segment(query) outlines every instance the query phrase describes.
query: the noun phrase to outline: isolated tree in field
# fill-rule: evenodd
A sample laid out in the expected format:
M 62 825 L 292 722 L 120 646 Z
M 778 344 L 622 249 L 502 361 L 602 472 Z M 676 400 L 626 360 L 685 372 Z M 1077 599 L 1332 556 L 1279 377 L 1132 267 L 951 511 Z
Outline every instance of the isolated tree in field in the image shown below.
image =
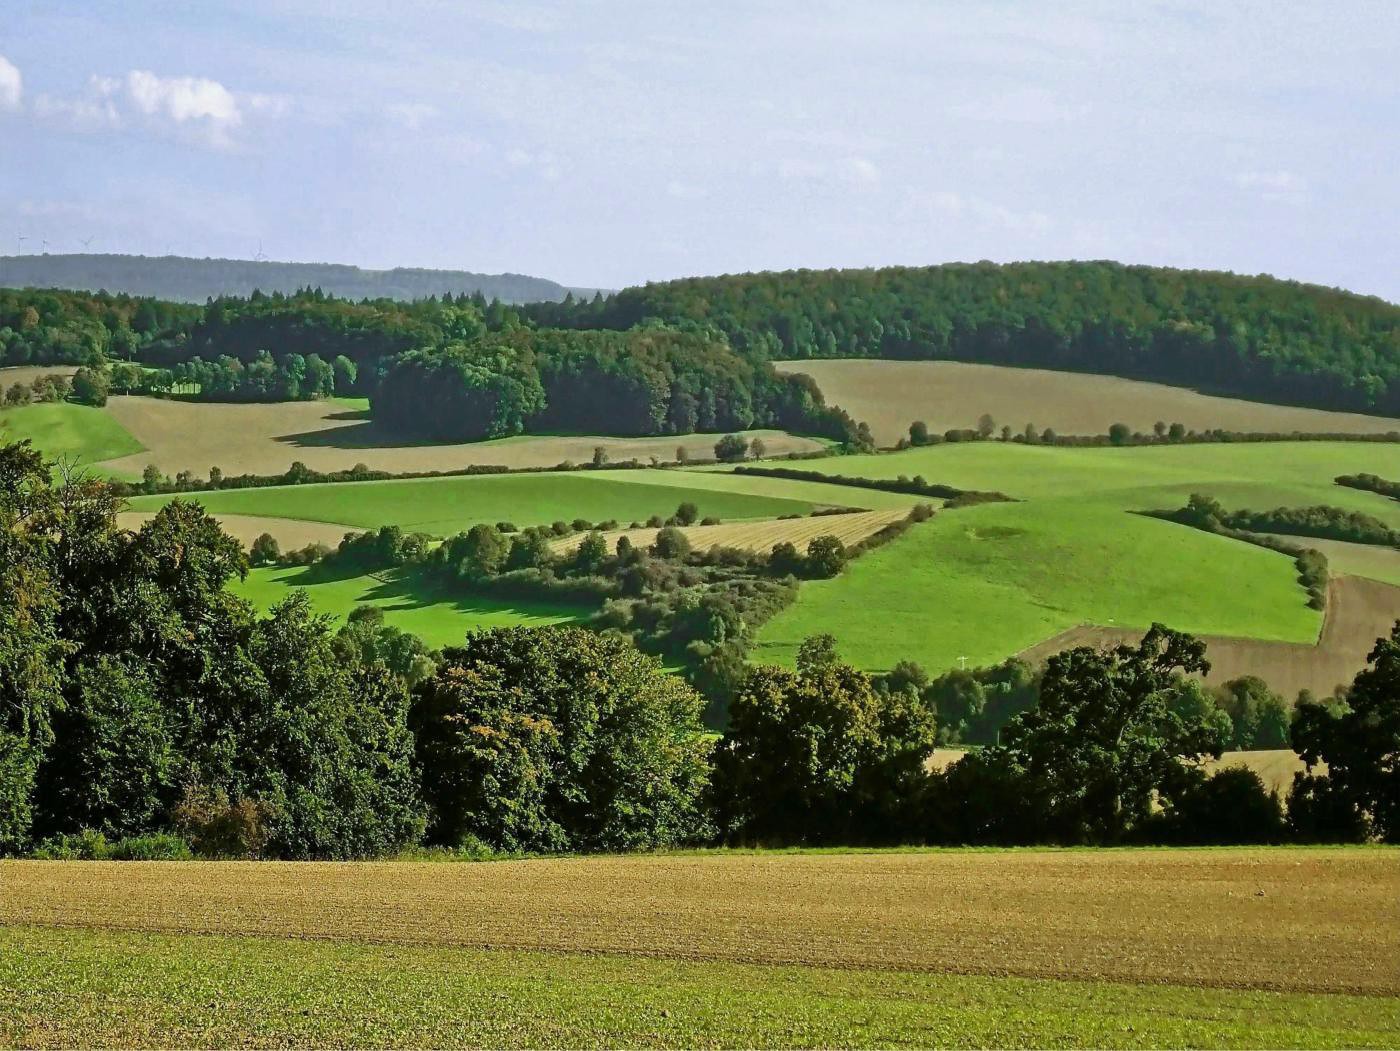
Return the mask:
M 808 575 L 818 579 L 828 579 L 838 575 L 846 563 L 847 553 L 844 545 L 840 539 L 831 535 L 823 535 L 815 538 L 809 543 L 805 561 L 805 567 Z
M 1039 433 L 1036 427 L 1033 423 L 1028 422 L 1025 426 L 1023 436 L 1026 444 L 1036 444 L 1039 440 Z
M 912 423 L 909 428 L 910 443 L 915 446 L 923 446 L 928 444 L 929 436 L 929 430 L 927 425 L 924 421 L 920 420 Z
M 1344 706 L 1307 705 L 1298 709 L 1292 728 L 1293 747 L 1310 767 L 1320 762 L 1327 763 L 1326 785 L 1309 785 L 1314 794 L 1333 795 L 1335 808 L 1357 814 L 1382 840 L 1400 842 L 1400 621 L 1388 636 L 1378 639 L 1368 658 L 1368 667 L 1358 674 L 1346 694 Z
M 749 446 L 747 440 L 736 434 L 727 434 L 719 439 L 715 444 L 714 451 L 716 459 L 722 462 L 736 462 L 744 459 Z
M 678 506 L 674 517 L 677 525 L 682 526 L 691 526 L 699 519 L 699 511 L 697 505 L 688 501 L 682 503 Z
M 277 540 L 271 534 L 264 532 L 255 538 L 249 550 L 249 563 L 258 566 L 273 564 L 277 562 L 281 555 L 280 546 Z
M 1010 442 L 1012 437 L 1012 428 L 1008 425 L 1003 425 L 1001 429 L 1000 440 L 1004 443 Z
M 605 447 L 600 445 L 594 448 L 592 458 L 592 466 L 596 468 L 600 468 L 606 465 L 609 459 L 607 451 Z
M 1167 434 L 1168 426 L 1164 421 L 1156 421 L 1153 426 L 1153 430 L 1156 437 L 1161 438 Z
M 977 433 L 979 438 L 983 440 L 990 438 L 995 429 L 995 421 L 992 415 L 988 413 L 984 413 L 979 418 L 977 425 Z
M 1179 441 L 1185 437 L 1187 433 L 1185 426 L 1178 422 L 1173 422 L 1168 429 L 1168 436 L 1170 441 Z
M 766 452 L 766 445 L 761 438 L 755 437 L 750 441 L 749 450 L 750 454 L 753 459 L 758 460 L 763 458 Z
M 923 763 L 934 745 L 935 729 L 931 713 L 911 692 L 878 693 L 867 675 L 841 662 L 825 641 L 805 647 L 796 672 L 771 666 L 753 669 L 729 705 L 730 725 L 715 754 L 715 782 L 723 834 L 732 842 L 791 844 L 896 842 L 912 838 L 907 816 L 925 781 Z
M 667 526 L 659 530 L 651 547 L 651 553 L 659 558 L 674 561 L 683 559 L 691 552 L 691 546 L 689 541 L 681 530 L 672 526 Z
M 590 574 L 597 572 L 609 555 L 607 543 L 602 533 L 597 531 L 590 531 L 581 541 L 574 555 L 574 567 L 581 573 Z
M 148 464 L 143 471 L 142 480 L 143 489 L 149 493 L 154 493 L 158 488 L 161 482 L 161 475 L 159 469 L 153 464 Z
M 418 755 L 431 812 L 430 838 L 452 846 L 473 837 L 499 849 L 540 851 L 649 849 L 704 839 L 710 830 L 700 805 L 708 774 L 707 743 L 698 720 L 703 700 L 679 679 L 664 672 L 656 659 L 642 654 L 627 639 L 576 628 L 516 629 L 471 633 L 462 647 L 447 648 L 437 674 L 416 689 L 413 715 Z
M 685 464 L 689 462 L 689 455 L 685 446 L 678 446 L 675 453 L 675 461 L 680 464 Z
M 1048 427 L 1042 432 L 1039 440 L 1041 444 L 1054 445 L 1058 437 L 1057 432 L 1052 428 Z
M 102 370 L 84 367 L 77 370 L 72 379 L 72 396 L 80 403 L 93 406 L 104 406 L 107 402 L 110 389 L 110 382 L 108 374 Z
M 1132 435 L 1131 428 L 1127 425 L 1123 423 L 1113 423 L 1108 430 L 1108 436 L 1111 444 L 1118 446 L 1125 445 L 1130 440 Z

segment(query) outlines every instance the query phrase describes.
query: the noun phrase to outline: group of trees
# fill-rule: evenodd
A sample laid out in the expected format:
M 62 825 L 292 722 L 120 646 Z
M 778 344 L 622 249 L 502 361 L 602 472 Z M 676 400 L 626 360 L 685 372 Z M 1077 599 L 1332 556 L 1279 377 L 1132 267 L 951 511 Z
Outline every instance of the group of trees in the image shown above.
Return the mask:
M 4 390 L 3 403 L 7 408 L 35 403 L 55 403 L 63 401 L 72 393 L 72 381 L 66 376 L 59 373 L 39 375 L 29 383 L 14 382 Z
M 623 329 L 647 319 L 705 324 L 726 336 L 738 352 L 754 360 L 853 357 L 959 360 L 1084 371 L 1204 386 L 1244 396 L 1393 415 L 1400 411 L 1400 308 L 1375 298 L 1269 278 L 1094 262 L 982 263 L 926 267 L 760 273 L 679 280 L 626 289 L 601 302 L 534 304 L 526 312 L 541 324 Z
M 456 848 L 531 851 L 648 849 L 686 843 L 1197 842 L 1400 836 L 1400 628 L 1377 644 L 1368 667 L 1341 698 L 1301 706 L 1290 731 L 1295 748 L 1330 774 L 1299 777 L 1291 797 L 1288 827 L 1254 776 L 1227 770 L 1207 779 L 1196 764 L 1229 744 L 1232 727 L 1216 705 L 1182 704 L 1183 674 L 1204 669 L 1201 643 L 1158 626 L 1136 647 L 1073 650 L 1054 658 L 993 743 L 938 773 L 925 763 L 939 736 L 939 707 L 909 668 L 879 681 L 841 662 L 829 637 L 804 643 L 795 669 L 743 668 L 736 677 L 727 730 L 717 745 L 702 731 L 702 697 L 618 632 L 552 628 L 481 631 L 435 656 L 371 611 L 357 611 L 338 632 L 298 595 L 261 617 L 224 587 L 245 568 L 240 548 L 197 505 L 174 501 L 136 532 L 117 529 L 112 489 L 96 481 L 54 475 L 27 443 L 0 447 L 0 852 L 97 853 L 98 837 L 117 841 L 111 856 L 146 857 L 185 850 L 233 856 L 358 857 L 388 854 L 425 841 Z M 486 566 L 496 557 L 484 534 L 455 552 Z M 410 558 L 404 538 L 388 538 L 390 556 Z M 615 558 L 604 550 L 571 554 L 576 561 Z

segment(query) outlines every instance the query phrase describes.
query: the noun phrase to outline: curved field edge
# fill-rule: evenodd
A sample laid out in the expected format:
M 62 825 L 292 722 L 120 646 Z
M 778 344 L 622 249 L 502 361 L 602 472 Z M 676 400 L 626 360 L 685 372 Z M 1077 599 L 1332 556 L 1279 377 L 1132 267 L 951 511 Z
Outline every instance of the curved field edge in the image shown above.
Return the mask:
M 985 505 L 942 512 L 892 542 L 854 561 L 836 579 L 804 583 L 796 601 L 759 630 L 754 660 L 792 664 L 802 638 L 821 633 L 835 634 L 842 657 L 865 669 L 884 670 L 907 658 L 938 672 L 963 662 L 972 666 L 994 663 L 1086 622 L 1142 630 L 1157 622 L 1197 634 L 1239 636 L 1309 644 L 1317 640 L 1322 617 L 1308 607 L 1291 559 L 1279 553 L 1145 517 L 1068 500 Z
M 1400 616 L 1400 587 L 1363 577 L 1335 576 L 1330 580 L 1322 630 L 1315 645 L 1203 635 L 1211 668 L 1204 680 L 1215 684 L 1244 676 L 1256 676 L 1289 699 L 1306 689 L 1318 696 L 1332 696 L 1364 667 L 1377 638 L 1387 635 Z M 1087 645 L 1097 648 L 1138 642 L 1142 633 L 1085 624 L 1060 633 L 1016 654 L 1034 664 L 1068 648 Z
M 257 938 L 15 928 L 0 928 L 0 1044 L 7 1046 L 627 1046 L 1262 1047 L 1393 1047 L 1400 1024 L 1400 1000 L 1369 997 L 811 968 Z
M 0 925 L 122 929 L 166 933 L 375 941 L 465 948 L 600 953 L 649 958 L 1263 989 L 1400 996 L 1400 866 L 1395 849 L 1241 848 L 1216 850 L 1002 851 L 639 855 L 446 864 L 428 862 L 302 863 L 246 862 L 130 863 L 0 862 Z
M 0 444 L 29 440 L 48 460 L 66 459 L 88 468 L 109 457 L 140 454 L 145 446 L 101 408 L 68 403 L 47 403 L 0 409 Z M 135 469 L 104 472 L 124 478 L 140 477 L 141 467 Z

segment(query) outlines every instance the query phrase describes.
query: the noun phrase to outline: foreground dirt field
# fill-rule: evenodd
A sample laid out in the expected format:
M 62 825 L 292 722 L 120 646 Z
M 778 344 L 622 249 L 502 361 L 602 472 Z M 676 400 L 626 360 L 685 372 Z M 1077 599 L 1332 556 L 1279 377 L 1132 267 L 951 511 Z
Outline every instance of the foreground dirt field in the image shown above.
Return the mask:
M 1378 848 L 1083 851 L 940 851 L 915 853 L 638 856 L 486 863 L 110 863 L 0 862 L 0 924 L 359 940 L 485 948 L 617 953 L 662 958 L 1188 984 L 1220 987 L 1400 994 L 1400 853 Z
M 766 553 L 776 544 L 787 540 L 804 552 L 814 538 L 826 535 L 835 536 L 848 546 L 857 543 L 887 525 L 907 517 L 906 509 L 854 512 L 849 514 L 810 516 L 794 519 L 724 523 L 718 525 L 682 527 L 682 531 L 695 550 L 705 550 L 719 546 Z M 607 531 L 603 535 L 610 549 L 625 535 L 634 545 L 645 546 L 653 542 L 658 531 L 654 528 Z M 559 539 L 550 545 L 557 554 L 578 548 L 583 538 L 581 534 Z
M 1330 696 L 1338 685 L 1347 683 L 1365 666 L 1367 657 L 1378 637 L 1389 634 L 1400 613 L 1400 587 L 1360 577 L 1334 576 L 1329 584 L 1328 605 L 1319 642 L 1312 646 L 1252 639 L 1207 637 L 1207 656 L 1212 666 L 1206 681 L 1216 684 L 1247 675 L 1258 676 L 1290 700 L 1305 688 L 1320 696 Z M 1017 654 L 1033 664 L 1065 649 L 1086 645 L 1097 647 L 1137 643 L 1143 632 L 1083 625 L 1061 633 Z
M 1149 432 L 1156 421 L 1183 423 L 1189 429 L 1221 428 L 1252 431 L 1367 433 L 1400 430 L 1398 419 L 1266 404 L 1204 395 L 1189 389 L 1104 376 L 949 362 L 834 359 L 774 363 L 783 372 L 803 372 L 815 378 L 828 404 L 836 404 L 870 426 L 878 443 L 889 446 L 908 434 L 909 423 L 922 419 L 934 431 L 975 426 L 983 412 L 1020 433 L 1030 421 L 1040 428 L 1051 427 L 1063 434 L 1101 434 L 1114 422 L 1124 422 L 1134 429 Z
M 147 451 L 103 463 L 104 468 L 138 474 L 151 462 L 170 475 L 186 469 L 204 477 L 212 466 L 219 466 L 226 475 L 282 473 L 296 460 L 315 470 L 341 470 L 362 463 L 373 469 L 398 472 L 448 470 L 475 464 L 496 464 L 515 467 L 549 467 L 565 461 L 590 462 L 596 446 L 604 446 L 612 460 L 674 460 L 679 446 L 696 458 L 713 456 L 714 435 L 669 436 L 660 438 L 570 437 L 524 437 L 495 442 L 446 445 L 407 444 L 380 431 L 363 411 L 350 410 L 334 401 L 265 404 L 218 404 L 120 396 L 109 399 L 107 410 Z M 773 431 L 745 432 L 762 438 L 771 456 L 820 448 L 818 442 Z
M 265 516 L 226 514 L 214 516 L 225 531 L 240 541 L 246 549 L 263 533 L 270 533 L 284 551 L 301 548 L 313 543 L 323 543 L 334 548 L 347 532 L 356 531 L 343 525 Z M 117 514 L 117 523 L 120 528 L 136 530 L 154 517 L 154 512 L 128 511 Z M 198 493 L 190 495 L 198 500 Z

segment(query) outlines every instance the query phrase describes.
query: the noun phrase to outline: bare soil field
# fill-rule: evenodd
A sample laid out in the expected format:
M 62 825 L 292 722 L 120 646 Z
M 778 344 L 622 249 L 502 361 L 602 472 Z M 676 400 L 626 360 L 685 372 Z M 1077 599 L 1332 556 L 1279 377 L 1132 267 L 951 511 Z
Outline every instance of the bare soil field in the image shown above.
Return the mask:
M 1376 640 L 1389 633 L 1400 616 L 1400 587 L 1361 577 L 1334 576 L 1329 584 L 1327 608 L 1319 641 L 1314 645 L 1214 636 L 1205 637 L 1211 670 L 1205 681 L 1216 684 L 1247 675 L 1257 676 L 1290 700 L 1305 688 L 1320 697 L 1331 695 L 1338 685 L 1348 683 L 1365 665 Z M 1061 651 L 1079 646 L 1104 647 L 1138 642 L 1142 632 L 1086 625 L 1064 631 L 1017 654 L 1033 664 Z
M 222 528 L 248 548 L 258 536 L 267 533 L 274 537 L 283 551 L 298 549 L 314 543 L 323 543 L 334 548 L 346 533 L 356 531 L 344 525 L 263 516 L 224 514 L 215 516 Z M 117 523 L 120 528 L 136 530 L 154 517 L 155 512 L 128 511 L 117 514 Z M 198 493 L 190 495 L 198 499 Z
M 77 366 L 56 364 L 54 365 L 37 365 L 11 366 L 0 368 L 0 391 L 7 389 L 15 383 L 28 384 L 40 376 L 55 374 L 71 377 L 77 370 Z
M 766 554 L 778 543 L 789 541 L 804 553 L 812 539 L 831 534 L 848 546 L 859 542 L 885 526 L 907 517 L 907 510 L 897 509 L 812 516 L 799 518 L 723 523 L 716 525 L 679 527 L 696 551 L 721 546 Z M 624 535 L 635 545 L 646 546 L 653 542 L 658 530 L 654 528 L 608 530 L 603 535 L 611 550 Z M 550 548 L 559 554 L 574 550 L 582 542 L 583 533 L 553 541 Z
M 485 863 L 106 863 L 0 862 L 0 924 L 356 940 L 473 947 L 619 953 L 654 957 L 1023 976 L 1102 979 L 1306 991 L 1400 994 L 1400 855 L 1389 849 L 1241 849 L 1212 850 L 1024 851 L 947 851 L 853 854 L 711 854 L 585 858 Z
M 779 371 L 807 373 L 817 382 L 827 402 L 845 408 L 855 419 L 869 423 L 877 442 L 888 447 L 907 435 L 910 422 L 923 419 L 932 431 L 974 427 L 984 412 L 1020 433 L 1029 421 L 1041 429 L 1051 427 L 1062 434 L 1103 434 L 1115 422 L 1124 422 L 1134 429 L 1149 433 L 1155 421 L 1180 422 L 1192 430 L 1220 428 L 1248 431 L 1365 433 L 1400 431 L 1399 419 L 1268 404 L 1202 394 L 1186 388 L 1106 376 L 942 361 L 897 361 L 858 359 L 777 361 Z
M 695 458 L 712 457 L 717 434 L 647 438 L 526 436 L 481 443 L 443 444 L 410 444 L 377 428 L 365 412 L 331 401 L 254 404 L 203 403 L 118 395 L 108 400 L 107 411 L 145 448 L 145 452 L 104 462 L 104 468 L 138 475 L 151 462 L 169 475 L 188 469 L 203 478 L 214 465 L 227 474 L 281 474 L 296 460 L 317 471 L 344 470 L 362 463 L 373 469 L 397 472 L 452 470 L 479 463 L 515 467 L 551 467 L 566 461 L 591 462 L 596 447 L 603 446 L 611 460 L 674 460 L 679 447 Z M 820 442 L 764 429 L 745 433 L 762 438 L 771 456 L 820 449 Z

